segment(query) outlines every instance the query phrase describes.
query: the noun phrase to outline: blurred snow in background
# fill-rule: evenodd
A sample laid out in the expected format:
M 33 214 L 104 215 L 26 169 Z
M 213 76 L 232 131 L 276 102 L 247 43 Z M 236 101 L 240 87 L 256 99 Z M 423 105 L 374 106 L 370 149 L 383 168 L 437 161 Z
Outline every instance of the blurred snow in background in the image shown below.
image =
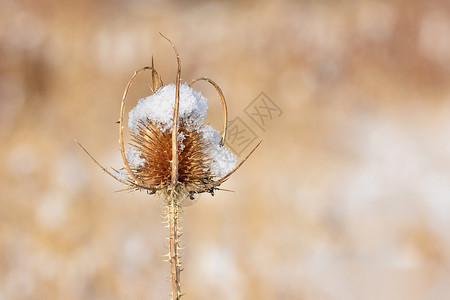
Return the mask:
M 230 121 L 239 115 L 263 90 L 284 112 L 264 132 L 248 119 L 243 119 L 264 142 L 247 162 L 223 187 L 236 192 L 219 192 L 213 197 L 204 194 L 195 205 L 186 208 L 182 281 L 186 299 L 444 299 L 450 292 L 450 113 L 450 8 L 446 1 L 233 1 L 225 3 L 189 1 L 181 3 L 170 1 L 79 1 L 67 3 L 44 1 L 2 1 L 0 15 L 0 166 L 0 265 L 0 299 L 162 299 L 168 296 L 168 263 L 162 262 L 166 244 L 160 201 L 143 193 L 113 193 L 123 188 L 97 168 L 72 140 L 75 136 L 103 165 L 121 168 L 117 122 L 121 97 L 126 83 L 135 70 L 151 63 L 152 54 L 165 84 L 175 82 L 176 60 L 171 48 L 158 32 L 166 34 L 177 46 L 181 56 L 183 82 L 208 75 L 220 85 L 228 101 Z M 208 123 L 220 129 L 221 104 L 213 88 L 200 84 L 196 88 L 209 100 Z M 129 95 L 129 109 L 150 93 L 150 76 L 135 81 Z

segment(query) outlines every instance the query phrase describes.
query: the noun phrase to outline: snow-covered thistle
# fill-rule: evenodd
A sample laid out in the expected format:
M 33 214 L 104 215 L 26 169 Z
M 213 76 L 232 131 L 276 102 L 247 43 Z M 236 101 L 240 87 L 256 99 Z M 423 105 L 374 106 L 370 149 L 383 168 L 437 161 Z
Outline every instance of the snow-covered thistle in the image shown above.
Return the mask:
M 164 199 L 164 213 L 169 230 L 169 251 L 167 258 L 171 265 L 171 278 L 172 300 L 178 299 L 182 297 L 180 280 L 181 264 L 179 246 L 181 233 L 179 223 L 183 202 L 194 198 L 196 194 L 207 192 L 211 194 L 237 170 L 253 152 L 259 144 L 236 167 L 236 156 L 224 146 L 227 132 L 227 106 L 223 93 L 217 84 L 209 78 L 201 77 L 194 80 L 189 84 L 181 84 L 181 65 L 178 51 L 171 41 L 163 36 L 172 46 L 175 52 L 178 66 L 175 84 L 164 85 L 152 62 L 152 66 L 143 68 L 135 72 L 127 84 L 122 98 L 119 122 L 119 141 L 121 154 L 124 165 L 123 169 L 110 171 L 99 164 L 83 146 L 77 142 L 101 169 L 114 178 L 128 187 L 124 190 L 144 190 L 151 194 L 156 194 Z M 129 113 L 128 125 L 133 142 L 127 150 L 124 144 L 124 116 L 127 94 L 135 78 L 141 73 L 148 70 L 152 71 L 152 85 L 153 95 L 142 99 L 138 103 Z M 222 135 L 212 127 L 204 123 L 209 101 L 191 87 L 194 83 L 202 80 L 207 81 L 217 90 L 222 103 L 224 120 Z

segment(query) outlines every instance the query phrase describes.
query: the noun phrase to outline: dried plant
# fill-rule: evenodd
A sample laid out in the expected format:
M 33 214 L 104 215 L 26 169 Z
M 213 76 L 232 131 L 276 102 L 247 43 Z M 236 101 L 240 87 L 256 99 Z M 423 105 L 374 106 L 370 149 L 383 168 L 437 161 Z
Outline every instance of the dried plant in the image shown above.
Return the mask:
M 181 262 L 179 251 L 181 233 L 179 224 L 183 201 L 189 201 L 197 194 L 206 192 L 214 195 L 214 191 L 234 173 L 242 165 L 258 146 L 259 144 L 236 166 L 236 159 L 233 153 L 224 147 L 227 130 L 227 107 L 225 98 L 219 86 L 209 78 L 201 77 L 194 80 L 189 84 L 181 85 L 181 65 L 178 50 L 170 40 L 161 34 L 171 45 L 176 55 L 178 67 L 175 84 L 164 86 L 152 60 L 152 66 L 143 68 L 135 72 L 127 84 L 122 98 L 119 122 L 119 137 L 120 151 L 124 166 L 121 170 L 112 169 L 111 171 L 99 164 L 91 154 L 77 141 L 79 145 L 102 170 L 115 179 L 127 186 L 126 190 L 144 190 L 151 194 L 156 194 L 164 199 L 164 214 L 169 230 L 169 252 L 166 256 L 171 265 L 171 279 L 172 299 L 180 299 L 182 295 L 180 282 Z M 133 82 L 138 75 L 147 70 L 152 72 L 152 91 L 154 96 L 167 100 L 167 94 L 174 90 L 174 99 L 169 103 L 170 111 L 146 104 L 152 96 L 141 100 L 135 108 L 130 112 L 129 125 L 131 129 L 132 145 L 126 152 L 124 144 L 124 119 L 125 105 L 128 92 Z M 191 100 L 191 105 L 201 106 L 204 98 L 198 93 L 192 90 L 191 85 L 201 80 L 206 81 L 212 85 L 217 91 L 222 103 L 223 113 L 223 129 L 221 137 L 217 138 L 218 134 L 211 126 L 204 124 L 207 105 L 203 107 L 191 107 L 180 109 L 180 90 L 183 90 L 183 95 Z M 167 101 L 161 105 L 167 107 Z M 191 97 L 196 98 L 193 103 Z

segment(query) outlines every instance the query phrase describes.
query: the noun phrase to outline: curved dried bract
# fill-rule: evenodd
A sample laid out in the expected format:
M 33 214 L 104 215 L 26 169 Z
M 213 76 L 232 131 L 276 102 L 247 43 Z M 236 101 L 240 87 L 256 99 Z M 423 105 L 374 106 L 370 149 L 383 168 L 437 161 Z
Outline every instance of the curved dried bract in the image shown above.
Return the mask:
M 126 87 L 122 98 L 120 111 L 119 124 L 119 140 L 121 155 L 124 165 L 124 166 L 127 171 L 137 184 L 143 185 L 143 183 L 132 171 L 130 167 L 126 158 L 124 143 L 123 134 L 124 127 L 123 124 L 123 119 L 125 108 L 126 99 L 128 94 L 129 89 L 131 86 L 135 78 L 142 72 L 147 70 L 151 70 L 157 74 L 156 70 L 152 67 L 145 67 L 136 71 L 129 81 Z
M 74 139 L 74 140 L 82 149 L 94 162 L 97 166 L 98 166 L 106 173 L 118 181 L 124 184 L 128 185 L 132 184 L 132 183 L 122 180 L 115 176 L 106 168 L 101 165 L 78 141 L 79 140 Z
M 154 66 L 154 60 L 152 55 L 152 67 L 151 65 L 152 71 L 152 92 L 155 93 L 159 88 L 163 86 L 163 83 L 161 78 L 156 70 Z
M 191 86 L 196 82 L 197 82 L 201 80 L 207 81 L 209 83 L 214 86 L 214 87 L 218 93 L 222 103 L 223 111 L 223 128 L 222 137 L 220 143 L 222 145 L 224 145 L 226 141 L 227 130 L 228 122 L 228 117 L 227 106 L 225 98 L 221 89 L 220 88 L 214 81 L 207 77 L 200 77 L 194 80 L 188 85 Z

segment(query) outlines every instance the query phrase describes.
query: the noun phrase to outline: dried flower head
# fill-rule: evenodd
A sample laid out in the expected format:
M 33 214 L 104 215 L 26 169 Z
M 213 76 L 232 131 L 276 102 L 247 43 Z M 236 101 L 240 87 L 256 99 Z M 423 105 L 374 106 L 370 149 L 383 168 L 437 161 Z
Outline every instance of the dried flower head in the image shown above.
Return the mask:
M 77 142 L 99 167 L 118 181 L 127 185 L 126 190 L 145 190 L 149 193 L 162 195 L 165 200 L 164 213 L 169 230 L 169 252 L 166 257 L 171 264 L 171 272 L 172 300 L 178 300 L 182 297 L 180 280 L 181 264 L 179 241 L 181 233 L 178 223 L 182 212 L 181 202 L 188 197 L 193 198 L 195 194 L 206 192 L 213 194 L 215 190 L 235 172 L 255 150 L 259 143 L 243 161 L 236 166 L 236 156 L 224 146 L 227 132 L 227 108 L 224 96 L 218 85 L 210 79 L 205 77 L 197 78 L 189 84 L 181 84 L 181 66 L 178 51 L 171 41 L 166 38 L 174 49 L 178 65 L 177 76 L 175 84 L 164 85 L 154 66 L 152 58 L 152 66 L 143 68 L 135 72 L 127 85 L 122 99 L 119 122 L 119 144 L 124 165 L 123 169 L 110 171 L 102 166 Z M 151 70 L 153 95 L 139 100 L 138 104 L 129 112 L 128 125 L 132 139 L 131 147 L 124 149 L 124 112 L 128 91 L 136 77 L 145 70 Z M 222 102 L 224 119 L 222 136 L 212 127 L 204 123 L 208 106 L 207 99 L 190 87 L 199 80 L 207 81 L 216 89 Z
M 212 127 L 203 123 L 206 117 L 207 101 L 201 94 L 195 91 L 188 84 L 181 84 L 179 94 L 179 112 L 177 140 L 178 162 L 178 185 L 180 190 L 190 195 L 205 191 L 213 192 L 214 179 L 222 177 L 233 169 L 236 163 L 236 156 L 220 143 L 221 139 L 219 133 Z M 170 84 L 160 88 L 151 96 L 140 100 L 138 104 L 130 111 L 128 123 L 134 143 L 126 152 L 126 157 L 131 169 L 134 174 L 150 192 L 157 191 L 167 191 L 171 184 L 172 139 L 173 119 L 173 101 L 175 97 L 176 85 Z
M 245 159 L 236 166 L 236 156 L 224 146 L 227 128 L 227 105 L 223 94 L 219 86 L 209 78 L 201 77 L 194 80 L 189 84 L 181 84 L 181 66 L 178 52 L 172 42 L 166 38 L 171 44 L 175 52 L 178 64 L 177 79 L 175 84 L 164 85 L 152 61 L 152 66 L 143 68 L 135 72 L 127 84 L 122 100 L 119 122 L 119 141 L 124 167 L 119 170 L 110 171 L 103 167 L 80 145 L 83 149 L 106 173 L 128 186 L 127 190 L 145 190 L 151 194 L 157 193 L 167 196 L 172 190 L 191 198 L 196 194 L 206 192 L 213 194 L 216 189 L 234 173 L 253 152 L 259 144 L 255 147 Z M 148 70 L 152 71 L 152 85 L 153 95 L 139 100 L 138 104 L 129 112 L 128 126 L 132 137 L 132 142 L 129 148 L 125 150 L 124 141 L 124 112 L 128 91 L 136 77 L 141 73 Z M 198 92 L 191 88 L 194 83 L 202 80 L 207 81 L 216 89 L 222 102 L 223 114 L 224 118 L 222 135 L 212 127 L 204 123 L 209 101 Z

